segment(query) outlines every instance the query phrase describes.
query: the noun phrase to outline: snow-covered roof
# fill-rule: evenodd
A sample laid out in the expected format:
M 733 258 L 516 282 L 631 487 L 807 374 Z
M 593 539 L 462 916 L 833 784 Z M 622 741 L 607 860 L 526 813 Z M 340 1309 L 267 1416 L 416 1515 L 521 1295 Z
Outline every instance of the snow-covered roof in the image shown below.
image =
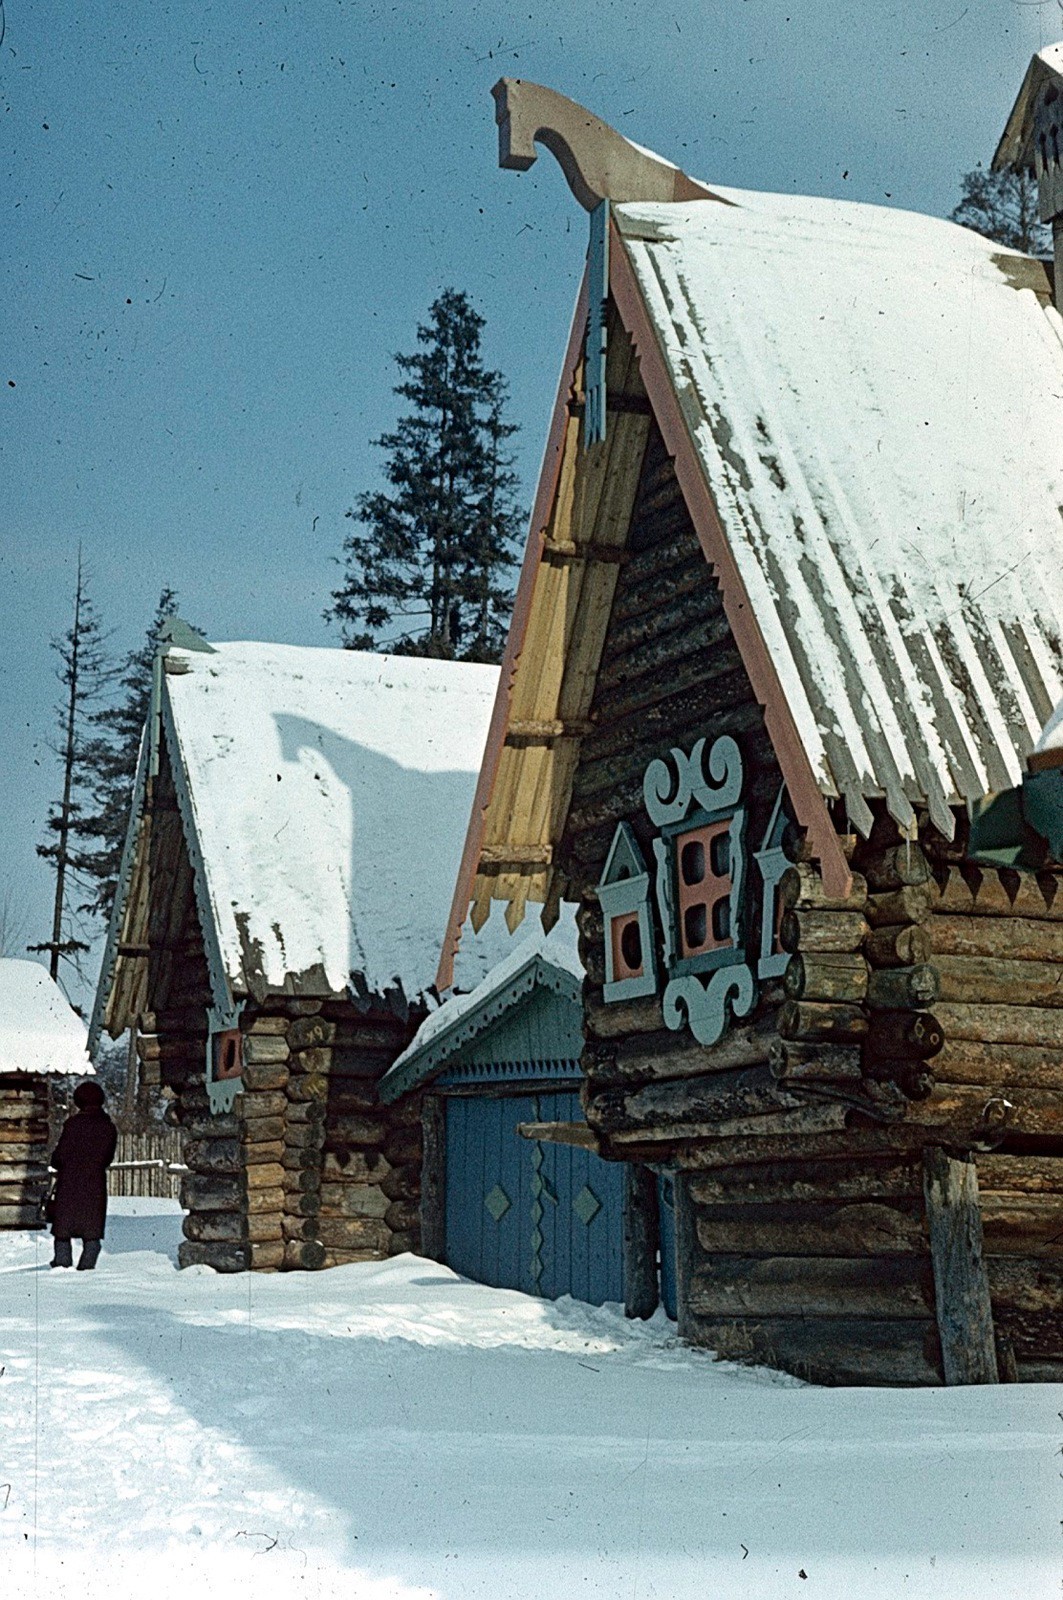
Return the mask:
M 1063 690 L 1063 322 L 1028 286 L 1038 265 L 951 223 L 856 203 L 720 190 L 732 203 L 616 205 L 614 215 L 676 399 L 713 496 L 745 596 L 821 791 L 845 796 L 856 825 L 868 825 L 867 798 L 885 795 L 897 820 L 909 822 L 912 801 L 927 801 L 939 826 L 951 832 L 948 805 L 1018 783 L 1028 752 Z
M 94 1071 L 88 1059 L 86 1025 L 73 1009 L 45 968 L 32 960 L 0 958 L 0 1074 L 18 1073 L 91 1075 Z
M 513 940 L 514 946 L 472 991 L 454 995 L 427 1016 L 410 1044 L 379 1082 L 383 1100 L 390 1101 L 426 1080 L 437 1071 L 465 1044 L 476 1038 L 537 987 L 548 989 L 580 1004 L 583 971 L 568 936 L 556 937 L 556 927 L 548 936 L 538 932 Z
M 383 992 L 398 986 L 411 1001 L 432 985 L 497 683 L 497 667 L 330 649 L 241 642 L 168 649 L 162 677 L 160 718 L 193 869 L 216 1007 L 230 994 Z M 131 834 L 120 900 L 105 961 L 94 1027 L 124 1025 L 105 998 L 119 987 L 133 993 L 120 968 L 143 958 L 141 934 L 132 926 L 146 855 Z M 490 966 L 493 952 L 484 948 L 470 978 L 476 982 Z

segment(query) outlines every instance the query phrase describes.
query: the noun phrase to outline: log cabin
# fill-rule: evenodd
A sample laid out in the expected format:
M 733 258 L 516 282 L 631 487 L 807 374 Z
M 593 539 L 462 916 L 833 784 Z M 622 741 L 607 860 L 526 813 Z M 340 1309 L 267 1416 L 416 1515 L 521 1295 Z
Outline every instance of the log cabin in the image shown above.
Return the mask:
M 141 1074 L 173 1097 L 168 1114 L 184 1135 L 182 1265 L 206 1264 L 223 1271 L 320 1268 L 416 1248 L 419 1241 L 420 1106 L 416 1094 L 392 1107 L 378 1102 L 377 1081 L 412 1038 L 433 1001 L 433 978 L 497 680 L 497 667 L 257 643 L 211 643 L 175 618 L 164 625 L 122 867 L 91 1027 L 92 1042 L 135 1028 Z M 492 963 L 487 947 L 474 951 L 467 986 L 476 983 Z
M 564 901 L 576 904 L 584 969 L 583 1106 L 600 1155 L 670 1176 L 674 1187 L 679 1334 L 692 1343 L 827 1383 L 924 1384 L 1063 1379 L 1063 840 L 1042 841 L 1032 866 L 983 857 L 971 820 L 1025 781 L 1029 759 L 1063 695 L 1063 352 L 1051 266 L 939 220 L 862 204 L 729 190 L 694 180 L 547 88 L 505 79 L 495 87 L 501 165 L 525 170 L 548 148 L 591 220 L 587 268 L 564 363 L 504 663 L 438 980 L 445 988 L 464 923 L 480 928 L 500 901 L 512 926 L 536 902 L 548 927 Z M 577 1122 L 551 1137 L 584 1139 Z
M 58 1076 L 91 1076 L 86 1026 L 43 966 L 31 960 L 0 958 L 0 1229 L 43 1227 L 39 1206 L 47 1187 L 51 1082 Z

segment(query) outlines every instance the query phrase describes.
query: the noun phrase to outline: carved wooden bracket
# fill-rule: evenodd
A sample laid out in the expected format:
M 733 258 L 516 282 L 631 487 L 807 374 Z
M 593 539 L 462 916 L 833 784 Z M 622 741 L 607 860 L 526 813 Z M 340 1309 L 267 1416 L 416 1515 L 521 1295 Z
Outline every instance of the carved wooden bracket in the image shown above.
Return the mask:
M 546 87 L 519 79 L 502 78 L 493 88 L 499 132 L 499 164 L 504 169 L 528 170 L 537 159 L 536 141 L 555 155 L 578 203 L 591 212 L 605 199 L 620 203 L 632 202 L 709 200 L 730 203 L 659 156 L 638 147 L 579 104 Z

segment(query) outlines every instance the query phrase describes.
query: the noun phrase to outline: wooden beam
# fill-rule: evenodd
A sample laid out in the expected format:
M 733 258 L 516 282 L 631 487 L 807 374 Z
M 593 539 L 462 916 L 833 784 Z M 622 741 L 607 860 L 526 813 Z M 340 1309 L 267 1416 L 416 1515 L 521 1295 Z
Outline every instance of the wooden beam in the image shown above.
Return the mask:
M 625 1316 L 644 1320 L 652 1316 L 659 1302 L 658 1258 L 659 1224 L 656 1174 L 647 1167 L 634 1163 L 626 1163 L 624 1173 L 623 1249 L 623 1269 Z
M 422 1113 L 421 1229 L 421 1254 L 440 1263 L 445 1262 L 445 1234 L 446 1148 L 445 1101 L 442 1096 L 429 1094 L 424 1098 Z
M 483 867 L 535 866 L 548 865 L 553 861 L 553 846 L 545 845 L 514 844 L 507 842 L 503 844 L 481 846 L 480 861 Z
M 982 1220 L 979 1206 L 977 1173 L 974 1160 L 953 1158 L 938 1146 L 924 1151 L 924 1193 L 930 1238 L 938 1329 L 941 1342 L 945 1381 L 947 1385 L 997 1383 L 998 1377 L 991 1302 L 983 1250 Z
M 588 1149 L 597 1153 L 598 1148 L 595 1134 L 587 1124 L 582 1122 L 530 1122 L 517 1124 L 517 1130 L 521 1137 L 537 1142 L 552 1143 Z

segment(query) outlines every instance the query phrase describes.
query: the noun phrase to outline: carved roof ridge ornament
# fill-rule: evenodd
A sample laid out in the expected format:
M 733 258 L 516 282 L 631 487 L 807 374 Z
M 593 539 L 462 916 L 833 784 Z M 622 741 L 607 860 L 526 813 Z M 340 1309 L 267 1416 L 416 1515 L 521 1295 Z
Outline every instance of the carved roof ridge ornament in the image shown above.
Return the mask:
M 526 80 L 502 77 L 492 89 L 499 132 L 499 165 L 504 169 L 526 171 L 537 161 L 536 142 L 542 144 L 557 160 L 576 199 L 587 211 L 594 211 L 603 200 L 621 203 L 709 200 L 732 204 L 663 158 L 632 143 L 619 132 L 574 101 L 549 88 Z

